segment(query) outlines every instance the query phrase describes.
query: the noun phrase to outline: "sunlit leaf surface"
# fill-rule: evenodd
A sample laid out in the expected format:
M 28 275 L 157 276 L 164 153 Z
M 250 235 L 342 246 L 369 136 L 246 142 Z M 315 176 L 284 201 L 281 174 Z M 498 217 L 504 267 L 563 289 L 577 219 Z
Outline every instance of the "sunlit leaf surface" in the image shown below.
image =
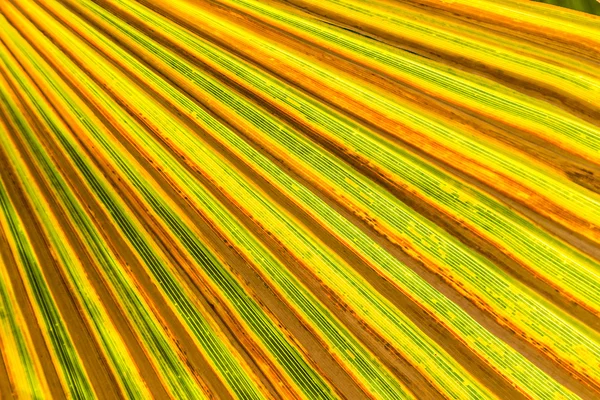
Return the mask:
M 455 0 L 0 0 L 0 398 L 263 399 L 596 399 L 600 392 L 600 17 L 529 1 Z

